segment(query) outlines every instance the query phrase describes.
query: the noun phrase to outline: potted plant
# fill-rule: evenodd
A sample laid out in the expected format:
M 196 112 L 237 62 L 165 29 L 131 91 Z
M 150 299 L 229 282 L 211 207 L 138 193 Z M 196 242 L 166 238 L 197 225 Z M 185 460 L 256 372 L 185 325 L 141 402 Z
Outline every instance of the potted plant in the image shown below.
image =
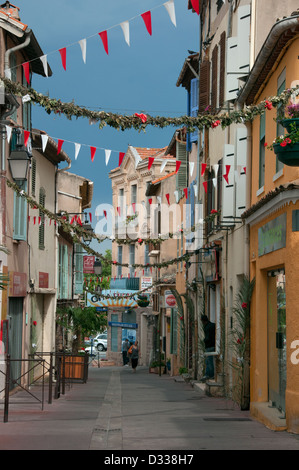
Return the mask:
M 299 119 L 295 118 L 298 120 L 298 123 L 293 122 L 289 123 L 287 135 L 279 135 L 269 147 L 277 156 L 278 160 L 288 166 L 299 166 L 299 125 L 297 126 L 299 123 Z
M 289 134 L 292 130 L 292 126 L 297 129 L 299 126 L 299 103 L 291 103 L 291 104 L 287 106 L 287 116 L 289 117 L 284 117 L 286 118 L 280 120 L 281 123 L 287 130 Z
M 148 297 L 144 294 L 139 294 L 137 299 L 137 303 L 139 307 L 147 307 L 149 304 L 150 303 Z

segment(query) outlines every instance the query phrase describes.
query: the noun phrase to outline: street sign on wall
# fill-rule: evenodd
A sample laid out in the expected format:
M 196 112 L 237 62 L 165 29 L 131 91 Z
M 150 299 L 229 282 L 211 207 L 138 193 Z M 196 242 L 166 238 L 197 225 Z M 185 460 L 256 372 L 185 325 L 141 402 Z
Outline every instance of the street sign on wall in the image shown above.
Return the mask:
M 89 274 L 93 274 L 94 272 L 94 268 L 95 256 L 85 255 L 87 256 L 83 256 L 83 273 Z

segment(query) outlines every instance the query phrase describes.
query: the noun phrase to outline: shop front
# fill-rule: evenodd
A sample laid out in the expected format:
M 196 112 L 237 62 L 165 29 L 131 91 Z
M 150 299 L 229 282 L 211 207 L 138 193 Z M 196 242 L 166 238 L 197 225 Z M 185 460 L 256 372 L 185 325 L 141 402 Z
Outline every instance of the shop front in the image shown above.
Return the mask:
M 297 357 L 294 348 L 299 342 L 299 298 L 298 283 L 299 251 L 299 213 L 298 190 L 291 190 L 283 192 L 261 205 L 247 217 L 246 221 L 250 228 L 250 266 L 251 278 L 255 278 L 255 289 L 251 304 L 251 399 L 251 413 L 271 428 L 277 430 L 286 429 L 291 432 L 299 433 L 299 362 L 293 359 Z

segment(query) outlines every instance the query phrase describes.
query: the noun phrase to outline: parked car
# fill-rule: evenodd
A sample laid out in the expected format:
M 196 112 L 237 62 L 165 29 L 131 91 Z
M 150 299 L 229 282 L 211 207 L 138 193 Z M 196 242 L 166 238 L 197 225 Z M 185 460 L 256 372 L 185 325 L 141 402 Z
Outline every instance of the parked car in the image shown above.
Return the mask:
M 96 336 L 93 340 L 93 344 L 95 348 L 99 351 L 106 351 L 107 349 L 107 332 L 103 333 L 101 333 Z

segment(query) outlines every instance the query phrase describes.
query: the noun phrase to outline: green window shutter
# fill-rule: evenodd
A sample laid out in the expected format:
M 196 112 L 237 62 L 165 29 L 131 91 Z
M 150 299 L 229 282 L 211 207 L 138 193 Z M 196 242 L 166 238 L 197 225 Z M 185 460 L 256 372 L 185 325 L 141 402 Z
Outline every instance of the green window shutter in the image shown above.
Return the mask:
M 37 159 L 33 158 L 31 160 L 31 195 L 34 196 L 35 196 L 36 186 L 36 160 Z
M 75 280 L 74 285 L 74 292 L 77 296 L 83 293 L 83 280 L 84 282 L 83 275 L 83 255 L 81 246 L 78 244 L 75 245 L 74 264 L 74 270 L 75 268 L 74 277 Z
M 14 201 L 13 224 L 13 240 L 26 240 L 27 236 L 27 200 L 23 197 L 19 195 L 15 191 L 14 196 Z M 27 182 L 22 182 L 24 183 L 19 184 L 20 189 L 26 192 L 27 188 Z
M 40 210 L 39 212 L 39 216 L 41 221 L 41 223 L 39 226 L 39 249 L 41 250 L 45 249 L 45 227 L 44 222 L 45 224 L 45 219 L 44 212 Z M 44 207 L 45 207 L 45 198 L 46 198 L 44 189 L 42 188 L 40 189 L 39 200 L 39 204 Z

